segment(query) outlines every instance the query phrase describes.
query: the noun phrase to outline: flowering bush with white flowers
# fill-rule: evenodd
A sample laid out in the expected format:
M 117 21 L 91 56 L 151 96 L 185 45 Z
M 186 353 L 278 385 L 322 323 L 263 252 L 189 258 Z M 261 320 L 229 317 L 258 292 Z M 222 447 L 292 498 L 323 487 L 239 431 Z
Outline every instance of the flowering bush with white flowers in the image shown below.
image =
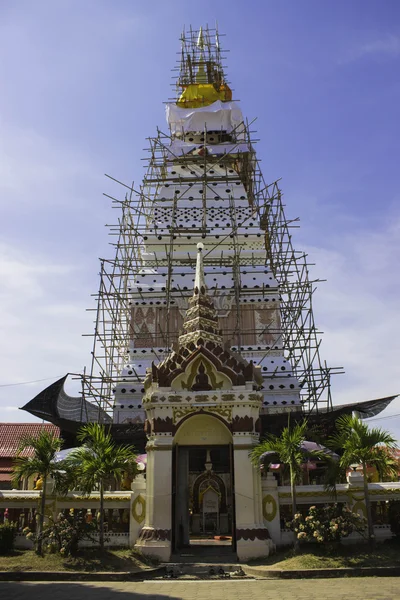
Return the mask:
M 75 511 L 72 508 L 67 515 L 60 513 L 55 521 L 51 517 L 48 524 L 44 528 L 41 536 L 43 547 L 47 552 L 58 552 L 64 556 L 68 556 L 76 554 L 80 539 L 92 539 L 92 534 L 98 531 L 97 522 L 92 517 L 88 518 L 88 514 L 86 510 Z M 37 545 L 37 535 L 27 527 L 23 531 L 27 539 L 31 540 Z
M 314 506 L 310 507 L 307 517 L 298 512 L 292 520 L 285 525 L 294 532 L 300 542 L 309 542 L 326 543 L 339 542 L 342 538 L 346 537 L 355 531 L 364 533 L 367 521 L 364 517 L 352 512 L 348 507 L 335 504 L 316 507 Z

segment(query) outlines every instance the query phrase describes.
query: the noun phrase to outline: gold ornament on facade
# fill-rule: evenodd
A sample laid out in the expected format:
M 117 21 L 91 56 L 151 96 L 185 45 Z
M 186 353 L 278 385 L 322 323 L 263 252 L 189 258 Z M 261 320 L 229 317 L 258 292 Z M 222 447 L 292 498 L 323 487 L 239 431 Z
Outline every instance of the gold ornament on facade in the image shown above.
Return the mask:
M 263 498 L 262 504 L 262 508 L 263 516 L 266 521 L 271 522 L 276 517 L 277 511 L 277 503 L 274 497 L 270 493 Z
M 192 407 L 179 407 L 173 408 L 173 418 L 172 418 L 174 425 L 178 422 L 183 418 L 192 413 L 205 414 L 196 407 L 190 406 Z M 230 423 L 232 420 L 232 408 L 224 406 L 216 406 L 214 407 L 207 407 L 206 410 L 207 413 L 215 413 L 217 414 Z
M 145 520 L 146 512 L 146 501 L 144 497 L 140 494 L 135 498 L 135 499 L 132 504 L 132 515 L 135 520 L 138 524 L 140 524 Z

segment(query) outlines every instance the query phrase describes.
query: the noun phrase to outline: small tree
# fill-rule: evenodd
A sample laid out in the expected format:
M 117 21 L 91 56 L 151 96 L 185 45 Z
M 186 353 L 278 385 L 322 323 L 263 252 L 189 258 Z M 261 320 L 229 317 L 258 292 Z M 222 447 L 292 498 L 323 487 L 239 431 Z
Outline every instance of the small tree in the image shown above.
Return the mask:
M 98 489 L 100 496 L 99 539 L 101 551 L 104 551 L 104 493 L 106 485 L 113 481 L 120 481 L 125 473 L 136 474 L 136 455 L 133 446 L 118 446 L 113 440 L 110 433 L 106 431 L 105 425 L 90 423 L 80 428 L 76 439 L 84 444 L 72 451 L 63 464 L 74 474 L 75 486 L 86 494 L 90 494 L 93 490 Z
M 370 500 L 368 487 L 367 470 L 368 465 L 375 466 L 380 474 L 394 473 L 397 469 L 394 465 L 393 458 L 388 450 L 392 449 L 396 447 L 395 439 L 387 432 L 379 428 L 371 428 L 357 417 L 349 415 L 343 415 L 336 420 L 336 433 L 330 438 L 329 443 L 331 447 L 335 448 L 342 453 L 340 460 L 340 466 L 348 468 L 352 463 L 357 463 L 362 466 L 365 503 L 366 507 L 368 528 L 368 538 L 371 543 L 373 539 L 373 525 Z
M 255 447 L 250 454 L 252 462 L 255 466 L 259 466 L 263 455 L 267 453 L 276 454 L 278 460 L 283 464 L 289 466 L 292 504 L 292 514 L 295 515 L 297 511 L 296 490 L 295 484 L 300 480 L 302 470 L 301 465 L 307 461 L 307 457 L 313 457 L 321 459 L 327 458 L 321 452 L 313 451 L 305 452 L 302 445 L 306 438 L 306 434 L 308 430 L 308 424 L 306 420 L 301 423 L 297 423 L 293 425 L 289 422 L 287 427 L 284 428 L 279 436 L 270 434 Z
M 42 554 L 42 538 L 46 500 L 46 485 L 48 478 L 56 472 L 60 468 L 55 461 L 55 456 L 62 446 L 62 440 L 54 434 L 43 430 L 37 437 L 28 435 L 21 438 L 16 459 L 14 463 L 12 482 L 17 488 L 21 480 L 35 476 L 42 478 L 42 483 L 41 498 L 39 516 L 37 524 L 36 547 L 37 554 Z M 21 456 L 28 449 L 33 449 L 33 455 L 29 457 Z

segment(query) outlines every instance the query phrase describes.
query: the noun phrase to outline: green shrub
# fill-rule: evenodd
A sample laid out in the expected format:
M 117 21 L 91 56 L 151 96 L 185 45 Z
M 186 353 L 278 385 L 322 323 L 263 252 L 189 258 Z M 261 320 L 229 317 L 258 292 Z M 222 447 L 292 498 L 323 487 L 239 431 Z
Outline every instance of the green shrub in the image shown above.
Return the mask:
M 80 540 L 85 539 L 93 540 L 93 534 L 98 532 L 97 520 L 87 520 L 87 512 L 85 509 L 77 511 L 71 509 L 67 515 L 60 513 L 55 521 L 51 516 L 45 525 L 41 535 L 42 545 L 44 549 L 47 553 L 53 553 L 58 552 L 64 556 L 72 556 L 77 553 Z M 31 531 L 29 527 L 25 527 L 23 531 L 27 539 L 32 540 L 37 547 L 38 538 L 36 534 Z
M 339 542 L 342 538 L 346 537 L 356 530 L 361 533 L 365 530 L 366 524 L 366 519 L 358 514 L 352 512 L 349 508 L 334 504 L 316 507 L 311 506 L 306 517 L 299 513 L 287 525 L 296 535 L 297 539 L 301 542 L 312 542 L 325 543 Z
M 5 523 L 0 526 L 0 555 L 4 555 L 9 553 L 13 551 L 16 532 L 16 528 L 14 523 Z

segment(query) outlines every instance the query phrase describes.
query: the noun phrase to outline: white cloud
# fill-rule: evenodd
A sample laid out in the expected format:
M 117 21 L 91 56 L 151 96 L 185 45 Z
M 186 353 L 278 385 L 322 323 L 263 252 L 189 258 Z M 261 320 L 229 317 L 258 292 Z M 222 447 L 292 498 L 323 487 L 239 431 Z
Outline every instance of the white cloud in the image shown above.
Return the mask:
M 360 49 L 360 55 L 385 54 L 391 56 L 400 56 L 400 37 L 390 34 L 388 34 L 385 38 L 379 39 L 363 45 Z
M 396 214 L 388 217 L 386 224 L 373 230 L 357 231 L 334 237 L 334 249 L 311 247 L 307 248 L 310 258 L 316 265 L 312 270 L 312 275 L 328 281 L 319 285 L 314 301 L 317 325 L 324 332 L 321 353 L 331 366 L 344 366 L 345 374 L 333 379 L 333 398 L 335 404 L 367 400 L 400 393 L 400 330 L 399 307 L 400 285 L 397 262 L 400 255 L 400 217 Z M 400 439 L 400 420 L 381 423 L 396 432 Z M 400 401 L 396 399 L 385 412 L 389 414 L 400 412 Z
M 339 62 L 344 63 L 348 63 L 367 57 L 374 57 L 385 56 L 391 58 L 396 58 L 400 56 L 400 35 L 388 34 L 386 36 L 379 38 L 371 39 L 370 41 L 361 43 L 354 45 L 347 49 L 345 57 Z
M 48 378 L 57 378 L 69 371 L 78 372 L 90 359 L 90 338 L 82 338 L 82 333 L 90 332 L 93 328 L 91 315 L 86 312 L 84 303 L 88 296 L 89 291 L 84 283 L 85 277 L 82 267 L 64 263 L 58 263 L 37 253 L 29 252 L 2 243 L 0 247 L 0 278 L 3 284 L 0 296 L 0 404 L 13 420 L 29 420 L 28 413 L 18 413 L 14 411 L 32 398 L 52 381 L 43 381 L 27 385 L 15 386 L 9 384 L 28 382 Z M 75 290 L 78 284 L 82 294 L 77 301 L 76 292 L 70 293 L 71 289 Z
M 65 144 L 57 144 L 56 139 L 49 139 L 32 129 L 24 128 L 0 121 L 0 191 L 3 202 L 8 204 L 18 199 L 19 207 L 31 203 L 34 197 L 36 206 L 53 204 L 68 201 L 68 191 L 71 187 L 71 182 L 84 181 L 89 185 L 99 178 L 90 160 L 79 152 L 77 148 L 68 148 Z

